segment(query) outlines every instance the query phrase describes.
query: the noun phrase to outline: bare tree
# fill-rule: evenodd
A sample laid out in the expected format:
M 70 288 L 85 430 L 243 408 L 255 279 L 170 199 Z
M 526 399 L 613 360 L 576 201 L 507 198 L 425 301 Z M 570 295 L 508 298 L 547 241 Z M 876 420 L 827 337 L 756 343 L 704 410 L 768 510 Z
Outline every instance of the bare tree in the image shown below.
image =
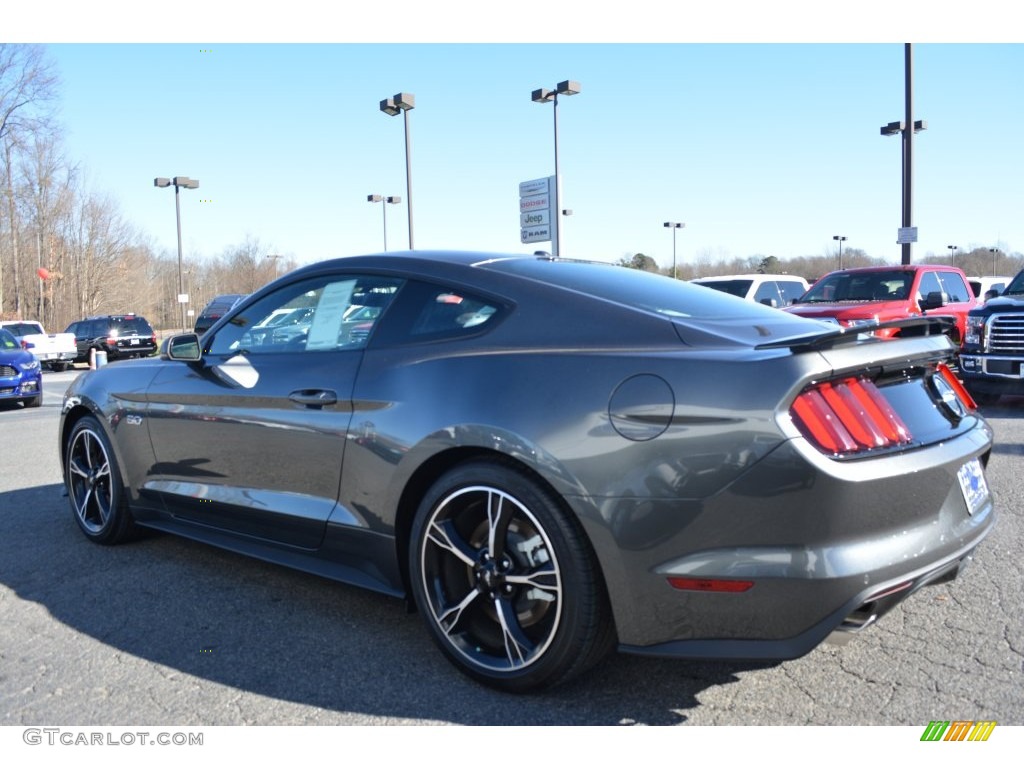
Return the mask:
M 49 108 L 56 95 L 57 78 L 41 46 L 0 44 L 0 151 L 0 160 L 3 164 L 2 175 L 6 205 L 8 256 L 4 259 L 4 251 L 0 249 L 0 314 L 4 312 L 5 261 L 10 262 L 15 294 L 14 309 L 18 314 L 21 310 L 21 295 L 18 289 L 19 223 L 15 193 L 13 160 L 18 150 L 32 133 L 46 124 L 49 119 Z

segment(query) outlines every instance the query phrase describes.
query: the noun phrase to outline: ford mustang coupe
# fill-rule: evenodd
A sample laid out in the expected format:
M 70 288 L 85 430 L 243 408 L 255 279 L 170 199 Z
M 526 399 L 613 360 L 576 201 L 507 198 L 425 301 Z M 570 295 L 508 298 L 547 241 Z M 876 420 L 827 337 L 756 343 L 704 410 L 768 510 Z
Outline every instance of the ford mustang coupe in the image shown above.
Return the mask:
M 780 660 L 801 656 L 835 633 L 859 632 L 924 585 L 954 579 L 996 517 L 983 473 L 993 444 L 991 430 L 948 365 L 955 353 L 942 319 L 908 319 L 896 340 L 799 317 L 670 278 L 606 264 L 534 256 L 420 251 L 344 258 L 313 264 L 278 279 L 234 307 L 201 337 L 189 333 L 169 338 L 161 357 L 114 363 L 80 376 L 64 396 L 59 441 L 71 512 L 86 538 L 103 545 L 127 541 L 142 528 L 164 531 L 411 600 L 443 654 L 471 678 L 510 692 L 539 690 L 582 673 L 613 650 L 692 659 Z M 287 335 L 268 332 L 269 320 L 300 309 L 304 321 Z

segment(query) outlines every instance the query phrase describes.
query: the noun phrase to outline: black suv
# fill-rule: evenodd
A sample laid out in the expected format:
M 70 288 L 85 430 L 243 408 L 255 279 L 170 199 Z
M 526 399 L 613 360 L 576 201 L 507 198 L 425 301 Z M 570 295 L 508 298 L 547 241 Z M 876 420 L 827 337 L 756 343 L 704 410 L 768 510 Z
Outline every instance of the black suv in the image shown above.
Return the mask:
M 960 353 L 960 374 L 967 389 L 977 402 L 982 405 L 994 403 L 1003 395 L 1024 395 L 1024 271 L 1015 276 L 1003 292 L 970 311 L 967 318 L 966 333 Z
M 89 362 L 90 350 L 105 351 L 109 361 L 128 358 L 149 356 L 157 350 L 157 338 L 151 326 L 144 317 L 133 314 L 123 314 L 92 317 L 69 324 L 65 332 L 75 334 L 77 349 L 77 356 L 74 362 Z
M 202 311 L 195 323 L 194 333 L 201 336 L 218 320 L 244 298 L 247 294 L 228 294 L 215 297 Z

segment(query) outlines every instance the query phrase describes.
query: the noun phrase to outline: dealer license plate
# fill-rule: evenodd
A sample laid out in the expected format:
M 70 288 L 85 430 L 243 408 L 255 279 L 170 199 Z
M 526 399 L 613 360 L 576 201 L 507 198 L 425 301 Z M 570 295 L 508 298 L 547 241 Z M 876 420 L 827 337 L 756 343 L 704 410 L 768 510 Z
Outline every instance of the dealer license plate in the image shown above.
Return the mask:
M 989 490 L 979 459 L 973 459 L 962 466 L 958 472 L 958 479 L 968 509 L 968 513 L 972 515 L 982 507 L 989 500 Z

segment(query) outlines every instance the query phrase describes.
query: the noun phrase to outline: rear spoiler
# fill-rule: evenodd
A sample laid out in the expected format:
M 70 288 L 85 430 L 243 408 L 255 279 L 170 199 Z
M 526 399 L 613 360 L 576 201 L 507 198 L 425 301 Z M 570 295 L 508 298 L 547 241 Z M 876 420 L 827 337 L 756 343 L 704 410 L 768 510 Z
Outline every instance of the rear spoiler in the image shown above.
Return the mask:
M 949 336 L 956 330 L 955 318 L 948 316 L 921 316 L 880 322 L 872 322 L 849 327 L 836 325 L 834 329 L 830 328 L 818 333 L 785 338 L 757 345 L 757 349 L 789 348 L 795 352 L 819 350 L 831 348 L 843 344 L 854 343 L 864 334 L 873 332 L 880 329 L 899 328 L 901 337 L 939 335 L 943 334 Z

